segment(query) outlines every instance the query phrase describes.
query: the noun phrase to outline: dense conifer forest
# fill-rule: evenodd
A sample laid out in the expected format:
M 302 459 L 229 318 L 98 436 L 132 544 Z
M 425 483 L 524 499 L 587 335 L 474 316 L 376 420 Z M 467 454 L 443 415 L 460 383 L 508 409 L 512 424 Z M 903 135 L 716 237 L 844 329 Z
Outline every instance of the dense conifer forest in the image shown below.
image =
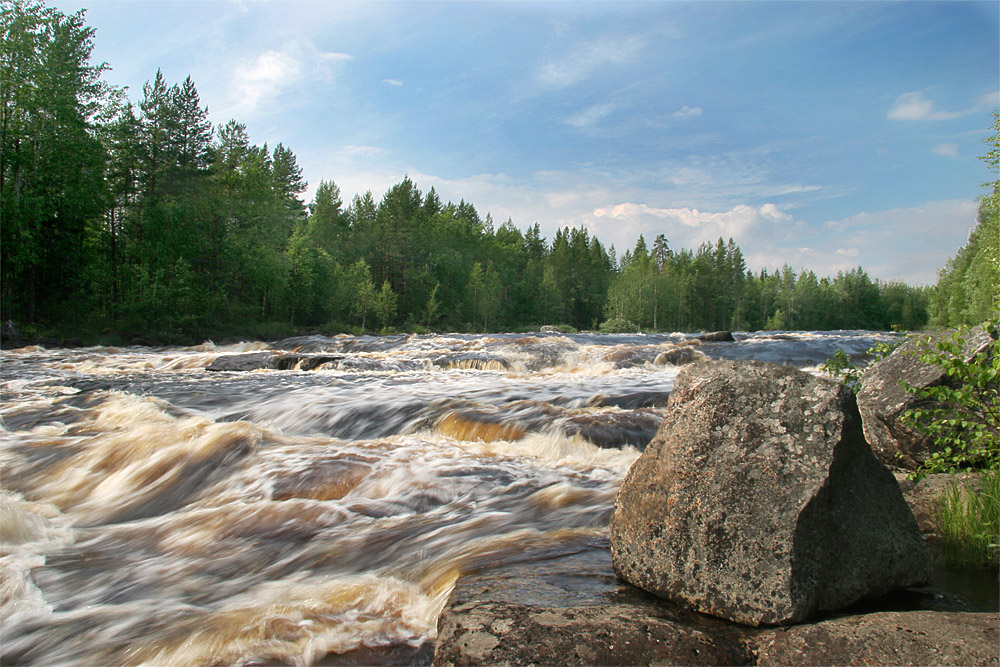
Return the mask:
M 662 234 L 618 253 L 582 228 L 565 228 L 544 239 L 537 223 L 521 228 L 510 219 L 498 224 L 468 201 L 443 202 L 433 188 L 423 193 L 408 177 L 378 196 L 369 191 L 346 202 L 334 180 L 321 181 L 308 205 L 301 198 L 307 187 L 292 149 L 252 143 L 245 125 L 235 120 L 214 128 L 192 79 L 171 83 L 156 71 L 136 102 L 101 79 L 106 66 L 91 63 L 94 34 L 81 13 L 67 15 L 32 0 L 3 3 L 0 97 L 0 215 L 2 234 L 2 317 L 30 332 L 106 341 L 142 335 L 169 342 L 228 335 L 280 336 L 295 331 L 529 330 L 545 324 L 615 331 L 729 329 L 908 329 L 985 320 L 997 287 L 998 192 L 983 198 L 979 225 L 968 243 L 944 269 L 936 289 L 875 281 L 861 268 L 822 278 L 809 269 L 749 267 L 732 238 L 692 249 L 673 248 Z M 986 162 L 997 168 L 996 138 Z

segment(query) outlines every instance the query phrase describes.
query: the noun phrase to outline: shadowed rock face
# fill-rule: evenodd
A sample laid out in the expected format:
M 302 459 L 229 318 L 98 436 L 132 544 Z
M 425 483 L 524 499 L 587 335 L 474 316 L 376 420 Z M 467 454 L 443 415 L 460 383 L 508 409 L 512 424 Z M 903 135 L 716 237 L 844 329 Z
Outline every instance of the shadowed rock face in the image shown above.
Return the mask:
M 919 399 L 905 391 L 899 382 L 904 380 L 912 386 L 923 388 L 940 385 L 949 380 L 940 367 L 922 362 L 918 353 L 942 337 L 934 337 L 929 345 L 926 336 L 919 336 L 912 339 L 895 350 L 888 356 L 866 369 L 862 376 L 857 399 L 866 438 L 878 457 L 888 465 L 914 469 L 929 458 L 934 450 L 933 440 L 902 423 L 900 418 L 907 410 L 925 407 L 935 407 L 934 403 Z M 964 341 L 963 356 L 968 361 L 989 347 L 995 341 L 981 325 L 972 330 Z
M 667 415 L 656 437 L 630 470 L 621 487 L 611 521 L 611 542 L 616 572 L 631 584 L 709 614 L 752 626 L 793 623 L 893 589 L 927 582 L 931 575 L 930 556 L 893 476 L 875 457 L 865 442 L 853 394 L 838 384 L 791 368 L 755 362 L 708 362 L 689 366 L 678 376 Z

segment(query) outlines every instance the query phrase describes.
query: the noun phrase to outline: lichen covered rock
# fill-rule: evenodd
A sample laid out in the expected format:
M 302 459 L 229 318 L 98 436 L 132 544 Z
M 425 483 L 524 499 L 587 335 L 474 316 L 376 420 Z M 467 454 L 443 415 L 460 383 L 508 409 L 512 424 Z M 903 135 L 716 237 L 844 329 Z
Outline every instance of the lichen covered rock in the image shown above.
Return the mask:
M 686 367 L 677 378 L 667 414 L 656 437 L 632 467 L 622 484 L 611 521 L 611 543 L 615 570 L 624 580 L 655 594 L 709 614 L 752 626 L 797 622 L 897 588 L 926 583 L 932 574 L 928 551 L 895 479 L 866 444 L 853 394 L 839 384 L 787 367 L 759 362 L 704 362 Z

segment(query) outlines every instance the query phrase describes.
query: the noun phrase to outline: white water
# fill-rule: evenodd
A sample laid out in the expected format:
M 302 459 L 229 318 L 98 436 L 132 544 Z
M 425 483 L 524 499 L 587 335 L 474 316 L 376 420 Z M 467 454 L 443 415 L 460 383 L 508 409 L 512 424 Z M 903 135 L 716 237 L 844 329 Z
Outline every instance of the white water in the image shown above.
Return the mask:
M 357 662 L 377 661 L 377 646 L 419 646 L 433 640 L 437 616 L 460 573 L 572 535 L 604 532 L 620 480 L 654 431 L 679 368 L 652 363 L 659 354 L 691 343 L 683 336 L 581 336 L 424 336 L 305 338 L 274 344 L 250 343 L 226 347 L 49 350 L 34 348 L 3 352 L 0 445 L 0 663 L 42 665 L 191 665 L 312 664 L 331 654 L 357 655 Z M 742 336 L 737 342 L 697 345 L 697 356 L 787 361 L 811 370 L 841 347 L 857 355 L 885 336 L 849 333 Z M 219 357 L 271 349 L 337 356 L 312 371 L 209 372 L 205 368 Z

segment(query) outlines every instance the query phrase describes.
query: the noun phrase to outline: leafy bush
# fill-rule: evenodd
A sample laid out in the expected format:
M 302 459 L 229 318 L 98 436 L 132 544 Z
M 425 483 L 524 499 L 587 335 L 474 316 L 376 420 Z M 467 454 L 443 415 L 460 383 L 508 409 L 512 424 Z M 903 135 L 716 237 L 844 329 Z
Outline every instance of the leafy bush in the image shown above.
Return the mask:
M 599 331 L 603 333 L 635 333 L 639 328 L 633 323 L 621 318 L 611 318 L 600 324 Z
M 981 567 L 990 566 L 996 569 L 1000 564 L 1000 470 L 993 469 L 983 472 L 980 478 L 980 487 L 978 491 L 953 484 L 939 505 L 937 528 L 942 558 L 948 565 L 958 567 Z
M 1000 341 L 996 340 L 972 359 L 966 359 L 963 351 L 964 339 L 968 332 L 963 328 L 947 339 L 931 343 L 930 337 L 922 350 L 917 351 L 921 361 L 939 366 L 947 375 L 950 381 L 936 386 L 916 387 L 903 382 L 905 391 L 933 403 L 928 407 L 907 410 L 902 417 L 904 423 L 933 439 L 938 449 L 922 466 L 922 472 L 954 472 L 961 468 L 976 467 L 994 469 L 1000 468 Z M 997 323 L 990 323 L 985 327 L 992 336 L 997 336 Z

